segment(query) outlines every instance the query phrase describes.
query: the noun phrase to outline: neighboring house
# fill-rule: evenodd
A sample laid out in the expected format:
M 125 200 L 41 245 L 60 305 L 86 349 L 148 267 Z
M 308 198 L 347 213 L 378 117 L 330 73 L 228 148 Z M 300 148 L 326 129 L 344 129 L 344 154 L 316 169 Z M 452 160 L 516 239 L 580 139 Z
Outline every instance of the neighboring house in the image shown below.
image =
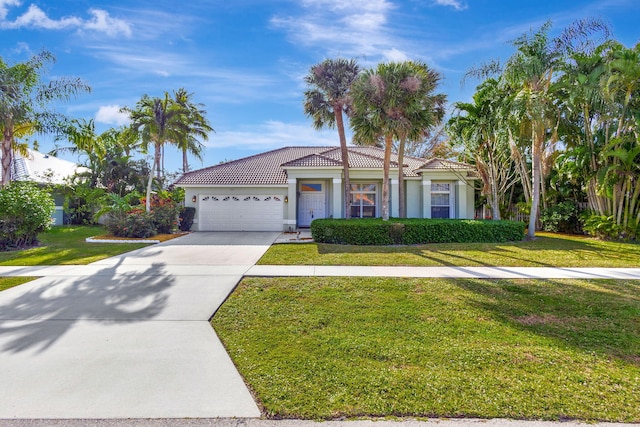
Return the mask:
M 64 184 L 66 179 L 70 177 L 80 170 L 85 169 L 75 163 L 29 149 L 28 156 L 23 156 L 15 152 L 12 165 L 11 178 L 12 181 L 30 181 L 45 185 L 50 184 Z M 64 195 L 54 192 L 55 210 L 52 220 L 53 225 L 62 225 L 64 216 Z
M 185 205 L 197 208 L 193 230 L 200 231 L 252 230 L 257 231 L 287 231 L 310 226 L 312 220 L 318 218 L 344 218 L 344 191 L 340 147 L 285 147 L 279 149 L 189 172 L 180 177 L 175 184 L 186 189 Z M 405 177 L 407 217 L 422 218 L 474 218 L 474 169 L 471 165 L 439 159 L 430 160 L 405 156 L 403 168 Z M 383 150 L 375 147 L 349 146 L 349 154 L 352 208 L 351 217 L 381 217 L 381 194 L 383 175 Z M 398 170 L 397 155 L 392 155 L 390 178 L 390 216 L 398 216 Z

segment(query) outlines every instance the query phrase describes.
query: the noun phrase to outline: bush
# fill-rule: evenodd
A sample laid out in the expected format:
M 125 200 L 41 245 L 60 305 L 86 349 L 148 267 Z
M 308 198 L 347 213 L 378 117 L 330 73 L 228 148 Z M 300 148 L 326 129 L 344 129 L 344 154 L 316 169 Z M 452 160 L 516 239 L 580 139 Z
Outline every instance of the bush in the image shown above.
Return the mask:
M 145 238 L 151 237 L 157 234 L 154 218 L 152 214 L 142 211 L 132 211 L 125 214 L 116 214 L 110 215 L 105 224 L 110 233 L 118 237 Z
M 581 232 L 581 225 L 579 219 L 579 210 L 575 203 L 569 201 L 565 201 L 554 205 L 542 211 L 540 218 L 544 231 L 556 232 L 577 233 Z
M 593 214 L 592 212 L 585 212 L 582 217 L 584 231 L 588 234 L 592 236 L 604 239 L 621 240 L 637 240 L 640 235 L 640 224 L 632 220 L 626 228 L 623 225 L 617 224 L 613 216 L 605 216 Z
M 180 222 L 179 229 L 185 232 L 190 231 L 194 221 L 195 213 L 196 209 L 192 207 L 184 207 L 180 212 Z
M 466 220 L 446 219 L 392 219 L 386 222 L 379 219 L 317 219 L 311 223 L 311 232 L 315 241 L 325 243 L 360 245 L 418 244 L 433 243 L 454 243 L 519 241 L 524 238 L 525 224 L 521 222 L 511 221 Z
M 39 188 L 36 184 L 25 182 L 14 182 L 0 190 L 0 250 L 7 250 L 18 247 L 31 246 L 37 244 L 37 234 L 50 228 L 52 215 L 55 209 L 54 200 L 47 190 Z

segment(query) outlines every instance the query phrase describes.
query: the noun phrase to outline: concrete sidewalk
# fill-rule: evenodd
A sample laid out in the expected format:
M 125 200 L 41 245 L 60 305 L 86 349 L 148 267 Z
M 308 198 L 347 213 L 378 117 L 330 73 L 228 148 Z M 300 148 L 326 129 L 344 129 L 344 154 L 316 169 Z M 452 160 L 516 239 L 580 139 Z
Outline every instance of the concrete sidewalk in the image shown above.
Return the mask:
M 334 276 L 359 277 L 404 277 L 427 278 L 470 278 L 493 279 L 611 279 L 640 280 L 640 268 L 617 268 L 595 267 L 572 268 L 540 267 L 426 267 L 404 266 L 308 266 L 231 264 L 227 265 L 179 265 L 171 264 L 171 271 L 176 276 L 200 276 L 239 275 L 259 277 L 311 277 Z M 139 270 L 139 265 L 135 259 L 128 259 L 117 265 L 114 260 L 104 261 L 84 266 L 50 266 L 38 267 L 16 266 L 0 266 L 0 276 L 39 276 L 56 277 L 99 276 L 118 274 L 132 274 Z M 151 276 L 165 274 L 162 270 L 151 270 L 146 273 Z M 113 270 L 105 270 L 104 266 L 109 264 L 113 265 Z

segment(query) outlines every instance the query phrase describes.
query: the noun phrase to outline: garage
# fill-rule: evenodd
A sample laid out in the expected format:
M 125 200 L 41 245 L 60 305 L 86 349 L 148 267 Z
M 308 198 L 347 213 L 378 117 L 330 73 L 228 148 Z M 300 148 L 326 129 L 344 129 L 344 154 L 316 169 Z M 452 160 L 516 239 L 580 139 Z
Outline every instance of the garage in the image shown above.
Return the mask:
M 198 195 L 198 219 L 200 231 L 283 231 L 283 196 L 267 195 Z

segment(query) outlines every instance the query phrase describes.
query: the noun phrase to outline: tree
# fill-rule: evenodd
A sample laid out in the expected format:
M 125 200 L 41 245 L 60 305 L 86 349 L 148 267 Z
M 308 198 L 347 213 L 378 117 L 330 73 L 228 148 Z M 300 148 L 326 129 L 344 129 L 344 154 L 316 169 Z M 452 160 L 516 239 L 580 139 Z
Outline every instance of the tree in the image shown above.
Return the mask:
M 350 93 L 352 85 L 360 73 L 360 69 L 355 60 L 349 60 L 341 58 L 328 59 L 311 67 L 310 71 L 304 80 L 310 88 L 305 92 L 304 109 L 306 115 L 313 119 L 314 129 L 321 129 L 325 127 L 333 128 L 337 126 L 340 144 L 343 167 L 345 203 L 345 218 L 351 218 L 351 190 L 349 174 L 349 165 L 348 154 L 344 123 L 343 113 L 349 115 L 351 100 Z
M 76 78 L 59 78 L 47 81 L 43 81 L 47 65 L 56 61 L 54 55 L 48 51 L 44 50 L 25 61 L 10 66 L 0 58 L 0 128 L 2 132 L 2 173 L 0 185 L 7 185 L 11 177 L 11 168 L 15 145 L 16 129 L 29 127 L 39 132 L 46 132 L 58 129 L 63 121 L 63 117 L 48 106 L 50 102 L 58 100 L 64 101 L 77 94 L 84 91 L 90 91 L 90 87 L 81 80 Z
M 189 170 L 188 157 L 188 153 L 194 155 L 197 159 L 202 160 L 203 145 L 197 138 L 207 141 L 209 132 L 215 132 L 206 117 L 206 111 L 202 109 L 203 105 L 194 103 L 192 100 L 193 94 L 187 92 L 183 87 L 174 92 L 174 101 L 187 111 L 185 118 L 187 129 L 181 136 L 177 143 L 178 148 L 182 151 L 183 159 L 183 174 Z
M 151 193 L 154 171 L 157 178 L 161 179 L 161 155 L 163 146 L 168 143 L 179 144 L 188 132 L 189 126 L 188 121 L 189 111 L 181 105 L 173 101 L 166 91 L 163 98 L 154 98 L 144 95 L 136 105 L 135 109 L 123 108 L 123 111 L 128 112 L 131 120 L 130 130 L 140 137 L 142 150 L 146 152 L 151 145 L 154 151 L 154 156 L 147 183 L 146 196 L 146 211 L 150 212 Z
M 469 74 L 484 77 L 501 71 L 503 79 L 514 90 L 513 114 L 518 116 L 523 134 L 530 141 L 531 177 L 531 204 L 528 233 L 529 238 L 534 238 L 541 199 L 547 162 L 554 150 L 558 139 L 558 129 L 561 117 L 556 99 L 556 82 L 568 56 L 576 52 L 589 51 L 592 46 L 591 34 L 599 32 L 608 38 L 608 28 L 600 20 L 579 20 L 570 25 L 558 36 L 552 39 L 548 36 L 552 24 L 548 21 L 537 31 L 524 34 L 512 42 L 516 50 L 503 67 L 496 61 L 476 70 L 471 70 Z
M 453 144 L 463 149 L 463 155 L 466 161 L 475 165 L 477 169 L 483 185 L 481 193 L 485 195 L 492 212 L 492 219 L 497 220 L 501 219 L 500 207 L 506 205 L 505 200 L 509 191 L 515 183 L 516 173 L 511 156 L 506 127 L 510 125 L 504 119 L 505 110 L 508 110 L 508 94 L 500 85 L 499 81 L 494 79 L 488 79 L 478 86 L 473 97 L 473 103 L 464 103 L 460 102 L 453 104 L 458 113 L 448 121 L 448 129 Z
M 444 114 L 445 95 L 433 93 L 441 78 L 440 74 L 432 70 L 424 63 L 407 61 L 399 63 L 381 63 L 374 69 L 365 71 L 354 84 L 352 89 L 353 103 L 353 116 L 351 121 L 355 141 L 366 144 L 375 144 L 384 139 L 384 155 L 382 201 L 382 220 L 389 220 L 389 177 L 391 152 L 394 140 L 398 140 L 399 213 L 401 217 L 405 216 L 403 156 L 405 143 L 422 139 L 426 131 L 439 123 Z

